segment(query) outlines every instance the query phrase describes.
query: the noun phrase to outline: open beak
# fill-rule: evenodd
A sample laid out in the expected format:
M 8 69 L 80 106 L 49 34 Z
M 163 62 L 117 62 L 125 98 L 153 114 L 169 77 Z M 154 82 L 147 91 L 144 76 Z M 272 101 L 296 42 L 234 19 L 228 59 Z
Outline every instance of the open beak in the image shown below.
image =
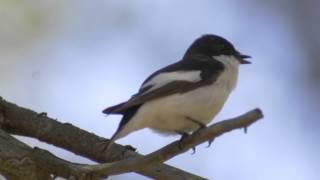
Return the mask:
M 251 58 L 251 56 L 240 54 L 238 60 L 239 58 L 240 64 L 251 64 L 251 62 L 244 59 L 249 58 Z

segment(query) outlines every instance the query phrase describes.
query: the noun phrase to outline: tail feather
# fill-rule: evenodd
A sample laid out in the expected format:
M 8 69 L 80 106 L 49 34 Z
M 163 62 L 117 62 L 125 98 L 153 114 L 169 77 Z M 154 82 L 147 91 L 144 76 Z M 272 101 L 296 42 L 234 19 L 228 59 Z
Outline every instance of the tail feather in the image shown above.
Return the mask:
M 117 131 L 111 138 L 109 142 L 108 141 L 108 145 L 107 143 L 103 150 L 103 152 L 108 152 L 110 148 L 115 142 L 115 141 L 117 138 L 116 139 L 117 133 Z
M 107 143 L 103 151 L 108 151 L 113 144 L 114 144 L 116 140 L 123 137 L 127 135 L 129 133 L 125 133 L 122 131 L 124 127 L 119 126 L 117 130 L 112 136 L 109 141 L 108 144 Z
M 120 104 L 113 106 L 107 108 L 102 111 L 104 114 L 124 114 L 121 112 L 117 111 L 118 109 L 122 107 L 125 103 L 120 103 Z
M 110 139 L 110 140 L 103 150 L 104 151 L 108 152 L 108 151 L 112 145 L 113 145 L 116 140 L 125 136 L 135 130 L 135 128 L 132 128 L 132 124 L 131 126 L 125 126 L 128 124 L 132 117 L 133 117 L 140 107 L 141 106 L 137 106 L 133 107 L 124 112 L 123 116 L 120 122 L 117 130 L 112 136 Z M 122 105 L 120 104 L 106 109 L 107 111 L 105 112 L 109 112 L 109 109 L 118 108 L 116 107 Z
M 136 106 L 126 110 L 123 114 L 123 116 L 120 122 L 117 130 L 113 135 L 108 143 L 104 148 L 103 151 L 108 151 L 112 145 L 113 145 L 116 140 L 125 136 L 135 130 L 136 130 L 132 125 L 130 126 L 126 126 L 138 110 L 140 107 L 141 106 Z M 112 113 L 113 109 L 117 109 L 119 106 L 120 108 L 123 103 L 112 107 L 110 107 L 103 111 L 105 113 L 106 111 L 106 114 Z

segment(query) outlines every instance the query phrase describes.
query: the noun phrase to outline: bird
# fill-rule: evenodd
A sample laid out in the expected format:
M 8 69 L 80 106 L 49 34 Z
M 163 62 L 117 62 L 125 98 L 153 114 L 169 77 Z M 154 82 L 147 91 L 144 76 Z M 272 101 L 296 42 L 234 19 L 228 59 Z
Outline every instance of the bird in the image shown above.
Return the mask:
M 103 113 L 109 115 L 111 114 L 122 115 L 122 118 L 117 129 L 104 149 L 109 149 L 112 144 L 117 140 L 135 131 L 146 128 L 149 128 L 158 133 L 165 135 L 182 135 L 182 138 L 189 134 L 206 127 L 221 110 L 230 94 L 236 86 L 238 77 L 239 65 L 246 64 L 250 64 L 252 62 L 245 60 L 251 56 L 243 54 L 236 50 L 232 43 L 220 36 L 212 34 L 205 34 L 196 39 L 187 49 L 181 60 L 165 67 L 151 74 L 142 84 L 138 92 L 128 100 L 119 104 L 104 109 Z

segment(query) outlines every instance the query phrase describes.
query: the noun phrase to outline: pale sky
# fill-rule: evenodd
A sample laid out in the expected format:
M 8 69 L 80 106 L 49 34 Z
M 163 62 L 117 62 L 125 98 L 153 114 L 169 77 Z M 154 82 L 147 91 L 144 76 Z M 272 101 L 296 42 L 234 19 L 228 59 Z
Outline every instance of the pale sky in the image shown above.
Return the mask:
M 250 0 L 238 1 L 181 1 L 158 0 L 152 1 L 141 0 L 133 2 L 111 0 L 107 1 L 44 1 L 36 0 L 31 3 L 13 3 L 9 1 L 0 2 L 0 10 L 5 16 L 0 17 L 2 24 L 0 28 L 0 74 L 0 96 L 10 101 L 39 112 L 48 112 L 48 116 L 73 124 L 81 128 L 107 138 L 114 134 L 121 116 L 105 116 L 100 112 L 104 108 L 126 100 L 137 91 L 144 79 L 157 69 L 179 60 L 191 42 L 202 34 L 211 33 L 220 35 L 231 41 L 239 51 L 252 56 L 252 65 L 241 67 L 238 86 L 232 94 L 221 112 L 214 120 L 217 121 L 236 116 L 257 107 L 264 111 L 265 118 L 250 127 L 247 135 L 241 131 L 233 131 L 217 139 L 210 148 L 205 148 L 206 144 L 198 147 L 196 155 L 191 155 L 191 151 L 178 156 L 166 162 L 174 166 L 210 179 L 265 180 L 317 180 L 320 171 L 319 144 L 319 122 L 313 117 L 319 117 L 319 103 L 312 101 L 315 89 L 302 80 L 308 70 L 304 60 L 306 56 L 299 45 L 300 38 L 292 24 L 283 12 L 286 8 L 284 1 L 281 8 L 272 3 L 254 3 Z M 142 130 L 117 141 L 121 144 L 132 144 L 143 154 L 150 153 L 180 137 L 164 137 L 147 130 Z M 48 149 L 56 155 L 67 160 L 82 163 L 93 163 L 71 153 L 28 138 L 21 139 L 28 144 Z M 110 178 L 111 179 L 140 179 L 143 177 L 134 173 Z M 306 126 L 307 118 L 316 122 L 314 126 Z M 143 137 L 148 137 L 151 141 L 145 141 Z

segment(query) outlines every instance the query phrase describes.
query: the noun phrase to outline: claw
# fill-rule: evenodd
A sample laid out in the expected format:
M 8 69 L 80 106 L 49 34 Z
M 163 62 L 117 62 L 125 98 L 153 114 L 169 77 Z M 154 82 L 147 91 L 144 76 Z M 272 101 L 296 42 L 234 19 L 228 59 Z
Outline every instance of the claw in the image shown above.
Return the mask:
M 182 149 L 182 148 L 181 144 L 184 139 L 189 136 L 189 134 L 185 132 L 176 132 L 181 135 L 181 137 L 179 141 L 179 148 Z
M 192 151 L 191 155 L 194 155 L 196 152 L 196 147 L 192 147 Z
M 245 125 L 244 129 L 244 133 L 247 134 L 247 129 L 248 129 Z
M 190 136 L 188 133 L 184 132 L 176 132 L 181 135 L 181 137 L 179 141 L 179 148 L 182 149 L 182 148 L 181 144 L 184 139 L 189 136 Z M 196 153 L 196 147 L 192 147 L 191 150 L 192 148 L 192 154 L 191 152 L 192 155 Z M 199 130 L 201 129 L 198 129 L 198 130 L 193 133 L 195 133 Z
M 212 139 L 208 141 L 208 146 L 205 147 L 208 148 L 209 148 L 214 140 L 215 139 Z

